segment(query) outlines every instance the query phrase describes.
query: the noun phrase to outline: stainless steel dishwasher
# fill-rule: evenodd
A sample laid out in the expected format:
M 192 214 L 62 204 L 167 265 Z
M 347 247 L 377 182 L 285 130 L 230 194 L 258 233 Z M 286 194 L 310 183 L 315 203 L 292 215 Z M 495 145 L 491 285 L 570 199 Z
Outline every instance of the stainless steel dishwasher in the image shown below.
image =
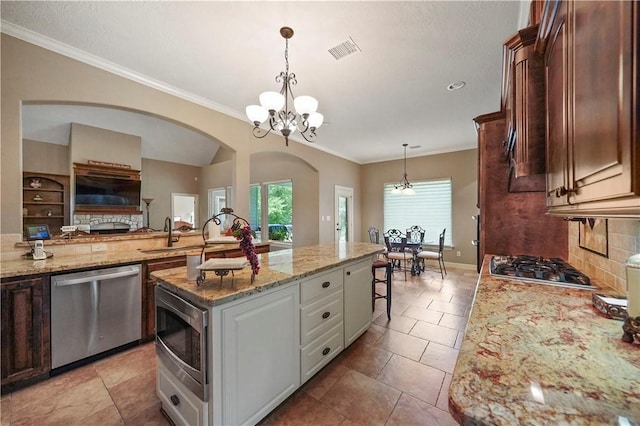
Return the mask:
M 51 368 L 54 369 L 140 339 L 141 335 L 141 267 L 139 264 L 52 276 L 51 281 Z

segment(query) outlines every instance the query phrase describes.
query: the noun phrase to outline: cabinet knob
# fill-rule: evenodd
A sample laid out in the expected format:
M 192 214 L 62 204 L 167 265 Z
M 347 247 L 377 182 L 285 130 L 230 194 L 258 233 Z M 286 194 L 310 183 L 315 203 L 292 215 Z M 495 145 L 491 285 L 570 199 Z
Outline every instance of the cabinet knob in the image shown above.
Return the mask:
M 330 282 L 328 281 L 326 281 L 322 283 L 322 287 L 324 288 L 328 288 L 330 286 Z
M 351 274 L 351 271 L 347 271 L 346 274 L 348 276 L 352 275 Z
M 330 312 L 326 311 L 328 312 L 324 312 L 322 315 L 322 318 L 325 319 L 326 319 L 331 315 Z
M 328 354 L 329 354 L 329 353 L 331 349 L 329 347 L 326 347 L 324 350 L 323 348 L 322 355 L 325 356 Z
M 180 403 L 179 397 L 175 394 L 170 396 L 170 399 L 174 406 L 178 406 Z

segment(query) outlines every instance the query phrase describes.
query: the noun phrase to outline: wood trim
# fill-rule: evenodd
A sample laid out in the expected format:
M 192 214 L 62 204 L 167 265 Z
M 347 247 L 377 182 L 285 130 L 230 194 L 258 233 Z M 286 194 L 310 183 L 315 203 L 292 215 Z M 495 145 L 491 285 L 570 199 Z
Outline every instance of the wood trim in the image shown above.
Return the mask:
M 74 163 L 74 171 L 75 175 L 99 175 L 134 180 L 140 180 L 140 170 L 126 169 L 115 167 L 92 164 Z

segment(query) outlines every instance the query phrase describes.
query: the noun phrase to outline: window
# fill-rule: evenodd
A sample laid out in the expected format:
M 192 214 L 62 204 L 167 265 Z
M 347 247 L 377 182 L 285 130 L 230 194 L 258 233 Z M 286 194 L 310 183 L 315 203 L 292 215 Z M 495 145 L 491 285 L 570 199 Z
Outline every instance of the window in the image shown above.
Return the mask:
M 384 184 L 384 230 L 395 228 L 400 230 L 404 233 L 410 226 L 418 225 L 425 229 L 424 241 L 430 244 L 438 245 L 438 235 L 446 228 L 445 239 L 445 246 L 452 246 L 452 201 L 451 178 L 417 182 L 411 182 L 416 194 L 411 196 L 394 194 L 390 194 L 395 185 L 395 183 Z
M 249 214 L 249 222 L 251 227 L 261 239 L 265 239 L 262 235 L 264 225 L 268 226 L 268 239 L 271 240 L 289 243 L 293 241 L 293 220 L 292 185 L 291 181 L 287 181 L 257 185 L 251 185 L 249 193 L 250 197 Z

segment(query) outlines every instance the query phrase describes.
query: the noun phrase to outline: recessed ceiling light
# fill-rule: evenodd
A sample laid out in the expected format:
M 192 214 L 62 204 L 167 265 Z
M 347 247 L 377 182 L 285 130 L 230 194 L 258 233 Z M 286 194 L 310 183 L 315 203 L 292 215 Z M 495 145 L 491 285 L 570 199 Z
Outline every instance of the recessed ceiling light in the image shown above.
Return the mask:
M 447 88 L 448 91 L 453 91 L 458 90 L 464 87 L 467 84 L 463 81 L 457 81 L 459 82 L 455 82 L 448 85 Z

